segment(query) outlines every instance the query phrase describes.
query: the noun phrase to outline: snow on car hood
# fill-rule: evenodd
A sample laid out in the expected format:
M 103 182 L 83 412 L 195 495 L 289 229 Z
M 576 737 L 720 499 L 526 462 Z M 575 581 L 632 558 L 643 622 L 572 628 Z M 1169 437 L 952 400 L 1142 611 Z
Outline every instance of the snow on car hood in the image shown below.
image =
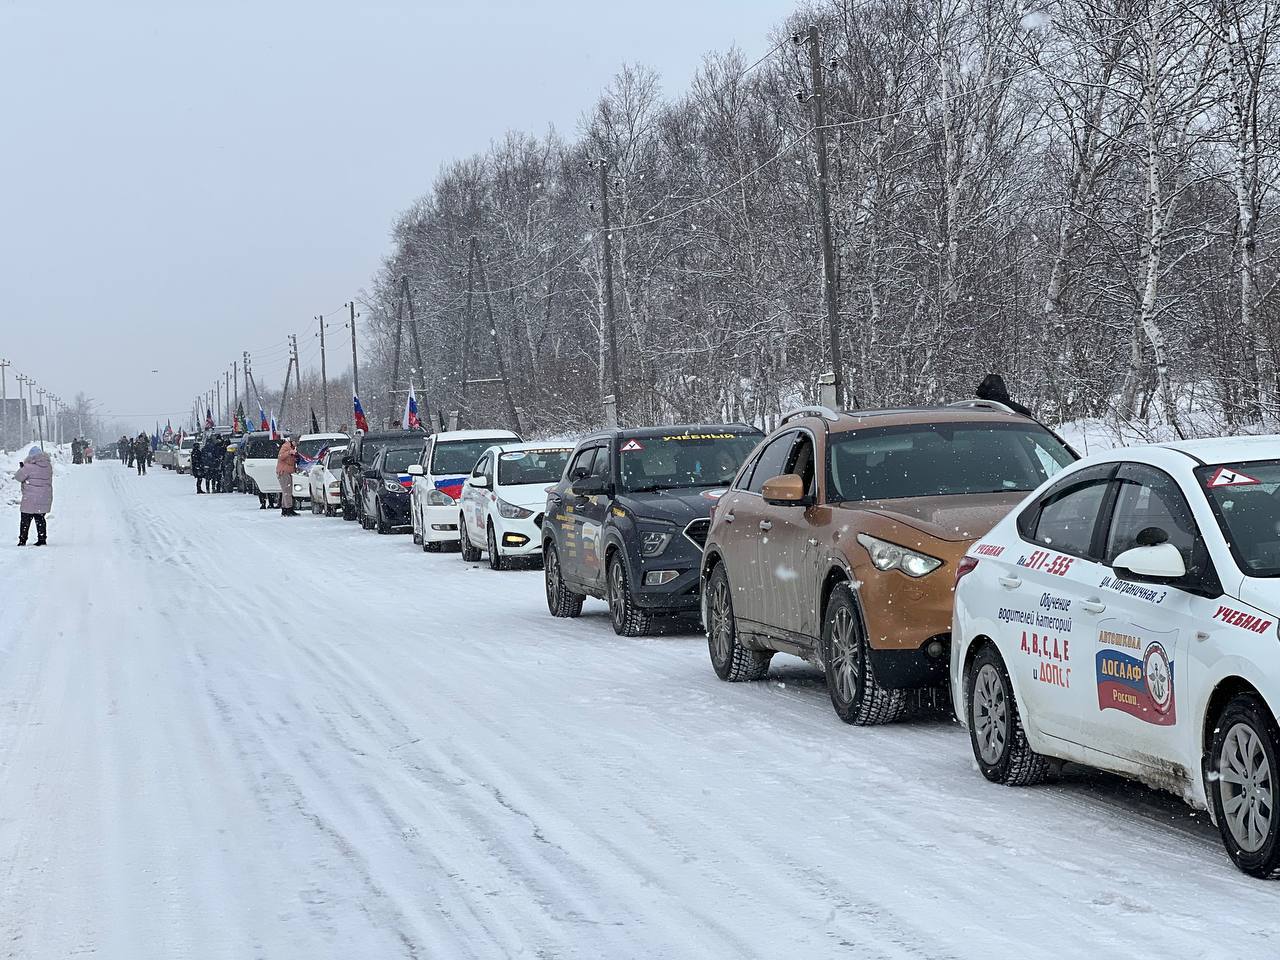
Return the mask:
M 841 509 L 868 511 L 901 522 L 938 539 L 948 541 L 964 541 L 976 539 L 984 535 L 1026 497 L 1026 492 L 952 495 L 872 501 L 847 502 L 839 505 Z

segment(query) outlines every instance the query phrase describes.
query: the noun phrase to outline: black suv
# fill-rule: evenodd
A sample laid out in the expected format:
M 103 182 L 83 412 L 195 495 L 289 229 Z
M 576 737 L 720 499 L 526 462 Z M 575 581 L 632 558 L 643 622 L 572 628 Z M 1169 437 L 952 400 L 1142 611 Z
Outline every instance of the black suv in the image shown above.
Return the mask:
M 700 561 L 712 506 L 763 436 L 755 427 L 739 424 L 709 424 L 609 430 L 580 440 L 559 483 L 549 489 L 542 534 L 548 607 L 554 617 L 577 617 L 586 595 L 607 600 L 615 633 L 635 637 L 648 633 L 654 614 L 689 612 L 698 609 Z
M 383 441 L 369 470 L 365 471 L 360 512 L 363 528 L 376 530 L 379 534 L 389 534 L 399 530 L 406 531 L 411 528 L 410 497 L 413 479 L 407 471 L 409 465 L 420 461 L 426 441 L 425 434 L 402 432 L 396 438 Z
M 405 439 L 409 434 L 402 430 L 361 434 L 357 432 L 349 442 L 346 456 L 343 460 L 343 466 L 340 491 L 341 511 L 344 520 L 359 520 L 365 526 L 365 519 L 363 511 L 365 475 L 371 469 L 378 453 L 389 441 Z

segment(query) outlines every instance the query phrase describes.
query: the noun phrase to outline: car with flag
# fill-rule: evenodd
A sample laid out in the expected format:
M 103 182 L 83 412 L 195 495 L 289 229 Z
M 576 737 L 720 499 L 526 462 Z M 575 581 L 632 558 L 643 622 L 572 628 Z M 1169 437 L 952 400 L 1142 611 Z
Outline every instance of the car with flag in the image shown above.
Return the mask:
M 381 448 L 391 441 L 403 440 L 408 434 L 402 430 L 383 431 L 375 433 L 357 431 L 348 441 L 347 450 L 342 462 L 340 497 L 341 514 L 344 520 L 360 522 L 364 527 L 363 507 L 365 475 L 371 468 Z
M 346 446 L 349 439 L 345 433 L 334 432 L 303 434 L 297 441 L 298 460 L 293 480 L 293 498 L 300 503 L 311 499 L 310 471 L 319 456 L 334 446 Z
M 256 431 L 247 435 L 244 443 L 238 452 L 240 467 L 247 492 L 260 496 L 266 496 L 271 505 L 278 505 L 281 491 L 276 471 L 279 452 L 283 441 L 271 431 Z
M 485 450 L 463 486 L 459 503 L 459 536 L 462 560 L 475 562 L 486 552 L 490 568 L 504 570 L 512 559 L 541 558 L 542 546 L 541 530 L 548 487 L 560 480 L 574 444 L 530 443 L 494 445 Z
M 413 478 L 408 471 L 409 465 L 418 463 L 428 439 L 420 432 L 401 431 L 398 438 L 386 440 L 380 447 L 369 469 L 364 472 L 362 489 L 363 505 L 361 511 L 363 529 L 375 529 L 380 535 L 411 529 L 410 500 Z
M 699 602 L 699 569 L 712 509 L 763 435 L 753 425 L 721 423 L 607 430 L 580 440 L 563 476 L 548 492 L 541 531 L 547 604 L 554 617 L 578 616 L 586 595 L 605 599 L 609 606 L 613 631 L 622 636 L 640 636 L 648 633 L 656 614 L 694 613 Z
M 1113 450 L 1083 460 L 1042 486 L 970 548 L 956 568 L 950 677 L 957 716 L 969 730 L 976 764 L 986 779 L 1015 786 L 1040 782 L 1067 761 L 1104 769 L 1169 791 L 1211 814 L 1230 858 L 1248 875 L 1280 877 L 1280 659 L 1276 655 L 1280 617 L 1280 436 L 1181 441 Z
M 412 476 L 411 519 L 414 542 L 422 545 L 424 551 L 438 551 L 444 546 L 459 542 L 459 503 L 464 485 L 484 451 L 495 444 L 520 443 L 522 438 L 509 430 L 472 429 L 442 432 L 430 435 L 419 462 L 410 465 L 408 472 Z
M 333 445 L 319 452 L 311 464 L 308 473 L 308 479 L 312 512 L 329 516 L 335 516 L 341 504 L 341 488 L 342 462 L 346 455 L 347 447 L 343 445 Z

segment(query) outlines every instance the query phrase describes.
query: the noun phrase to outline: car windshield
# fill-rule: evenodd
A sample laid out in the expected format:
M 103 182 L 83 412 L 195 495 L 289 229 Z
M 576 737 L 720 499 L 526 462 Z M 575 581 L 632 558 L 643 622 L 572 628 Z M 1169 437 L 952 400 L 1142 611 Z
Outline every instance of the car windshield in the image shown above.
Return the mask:
M 245 457 L 251 459 L 277 459 L 282 444 L 282 440 L 274 440 L 268 437 L 258 437 L 249 439 L 246 446 Z
M 394 447 L 388 449 L 381 468 L 387 473 L 405 473 L 410 464 L 419 462 L 422 452 L 422 443 L 409 447 Z
M 1195 471 L 1236 561 L 1247 574 L 1254 577 L 1280 577 L 1280 460 L 1271 460 L 1199 467 Z
M 828 444 L 828 499 L 834 502 L 1030 491 L 1074 461 L 1074 456 L 1049 430 L 1017 424 L 945 423 L 855 430 L 832 435 Z
M 189 438 L 182 440 L 180 445 L 182 450 L 189 450 L 193 447 L 196 442 L 194 438 Z
M 759 434 L 717 433 L 662 436 L 620 437 L 618 444 L 623 490 L 633 493 L 694 487 L 716 487 L 729 485 L 743 462 L 760 440 Z
M 469 474 L 482 454 L 490 446 L 513 439 L 508 437 L 495 437 L 437 442 L 434 447 L 430 467 L 430 473 L 436 476 Z
M 314 459 L 316 455 L 326 448 L 334 445 L 338 440 L 331 438 L 304 439 L 297 443 L 297 448 L 300 455 L 309 459 Z
M 327 458 L 326 464 L 329 469 L 335 472 L 340 472 L 342 468 L 342 462 L 347 454 L 346 448 L 340 448 L 335 450 L 331 450 Z
M 499 456 L 498 471 L 498 484 L 505 486 L 511 486 L 527 484 L 550 484 L 560 480 L 572 448 L 548 448 L 544 449 L 514 451 L 503 453 Z

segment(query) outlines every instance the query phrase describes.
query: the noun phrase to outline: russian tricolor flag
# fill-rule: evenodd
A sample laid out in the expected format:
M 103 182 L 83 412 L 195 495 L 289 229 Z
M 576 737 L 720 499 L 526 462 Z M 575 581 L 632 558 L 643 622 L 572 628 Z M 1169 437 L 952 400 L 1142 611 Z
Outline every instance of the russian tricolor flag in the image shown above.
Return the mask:
M 354 418 L 355 428 L 363 433 L 368 433 L 369 431 L 367 420 L 358 396 L 353 393 L 353 398 Z
M 262 406 L 261 399 L 258 400 L 259 412 L 259 419 L 260 423 L 259 430 L 267 431 L 270 427 L 267 416 Z
M 418 412 L 418 407 L 414 390 L 412 383 L 410 383 L 402 423 L 404 429 L 409 430 L 421 430 L 421 424 Z

